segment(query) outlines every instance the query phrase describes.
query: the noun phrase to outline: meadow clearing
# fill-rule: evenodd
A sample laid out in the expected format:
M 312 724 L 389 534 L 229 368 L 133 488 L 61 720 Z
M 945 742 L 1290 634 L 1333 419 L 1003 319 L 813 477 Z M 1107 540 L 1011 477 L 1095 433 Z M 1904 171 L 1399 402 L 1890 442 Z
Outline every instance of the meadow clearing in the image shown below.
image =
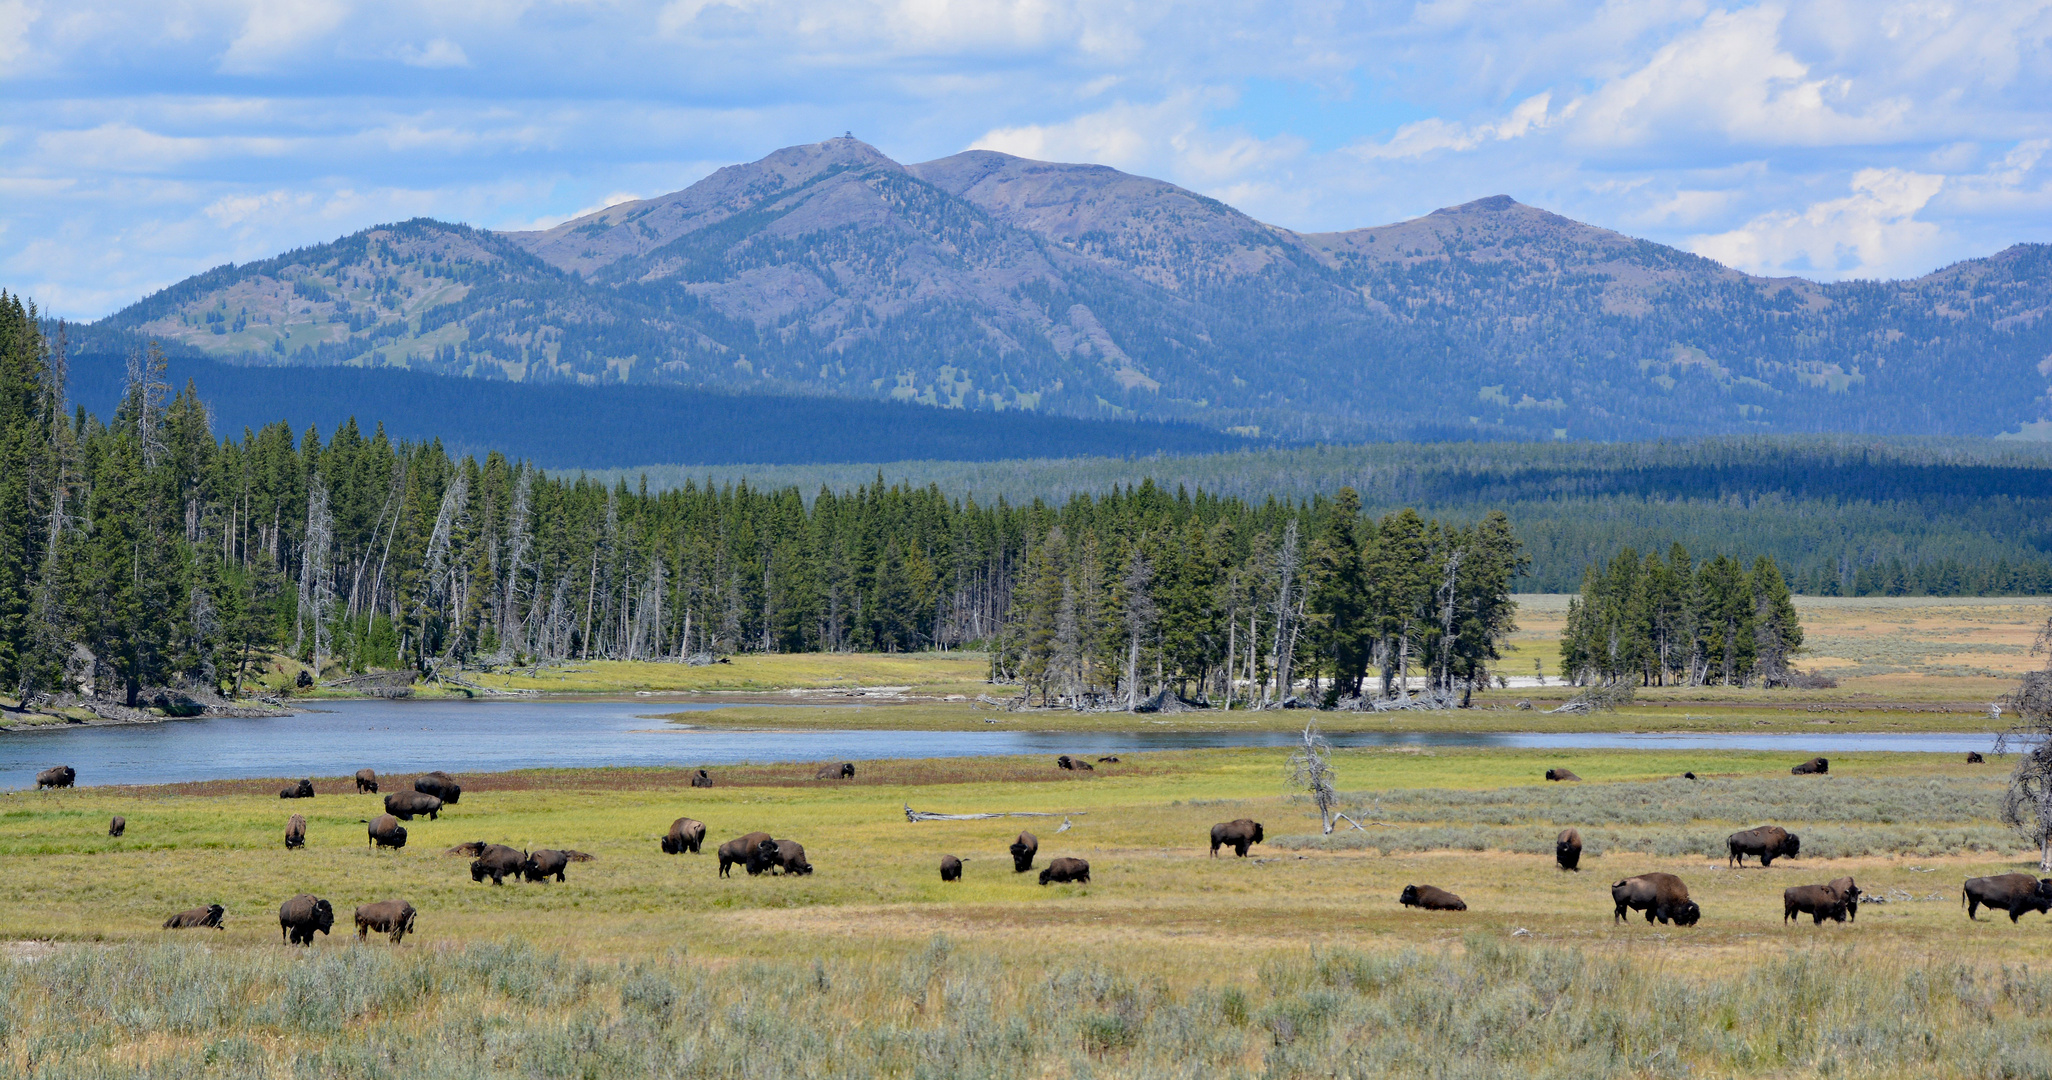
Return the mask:
M 1959 904 L 1960 880 L 2036 864 L 1990 816 L 2008 770 L 1922 754 L 1835 755 L 1830 776 L 1791 777 L 1783 753 L 1366 749 L 1335 754 L 1346 809 L 1367 827 L 1321 836 L 1313 810 L 1285 788 L 1280 750 L 1142 753 L 1079 775 L 1038 757 L 859 763 L 855 780 L 815 781 L 812 766 L 738 766 L 693 790 L 685 770 L 540 771 L 466 776 L 463 799 L 439 820 L 415 819 L 403 852 L 367 851 L 362 823 L 377 806 L 341 777 L 317 778 L 317 799 L 282 803 L 270 781 L 0 794 L 0 934 L 15 962 L 0 964 L 0 1062 L 24 1076 L 422 1077 L 523 1076 L 2052 1076 L 2052 934 L 2044 916 L 1969 922 Z M 478 885 L 446 848 L 471 839 L 589 851 L 563 883 Z M 1612 920 L 1611 881 L 1656 869 L 1681 874 L 1705 914 L 1691 929 Z M 805 843 L 812 876 L 718 879 L 714 845 L 753 828 Z M 1781 889 L 1851 874 L 1870 895 L 1852 924 L 1782 923 Z M 1768 820 L 1803 835 L 1802 858 L 1727 870 L 1723 836 Z M 1062 854 L 1089 859 L 1091 884 L 1041 886 L 1013 872 L 1004 846 L 1024 826 L 1041 837 L 1039 866 Z M 331 899 L 339 925 L 307 951 L 279 944 L 276 905 L 303 890 Z M 356 904 L 405 897 L 419 909 L 418 934 L 399 946 L 350 934 Z M 1247 859 L 1207 857 L 1209 825 L 1244 815 L 1263 821 L 1269 839 Z M 663 856 L 656 840 L 680 814 L 709 824 L 705 854 Z M 1469 903 L 1467 913 L 1420 913 L 1395 902 L 1411 883 L 1450 888 Z M 215 901 L 229 909 L 225 932 L 158 930 L 171 912 Z M 1554 868 L 1551 840 L 1562 825 L 1580 826 L 1588 844 L 1581 874 Z M 946 812 L 1035 811 L 1051 817 L 910 823 L 903 808 Z M 308 814 L 308 848 L 283 851 L 284 820 Z M 962 882 L 939 881 L 941 854 L 965 858 Z M 1538 779 L 1560 765 L 1586 778 L 1563 786 Z M 104 835 L 113 813 L 129 821 L 122 839 Z

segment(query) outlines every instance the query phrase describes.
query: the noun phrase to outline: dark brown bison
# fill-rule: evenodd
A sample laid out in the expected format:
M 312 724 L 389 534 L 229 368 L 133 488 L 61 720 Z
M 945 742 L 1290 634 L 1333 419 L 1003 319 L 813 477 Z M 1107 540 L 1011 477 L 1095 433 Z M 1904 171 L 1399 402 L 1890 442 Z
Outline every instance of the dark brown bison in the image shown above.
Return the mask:
M 316 932 L 330 934 L 334 919 L 332 908 L 328 900 L 300 893 L 284 903 L 278 912 L 282 938 L 291 944 L 310 945 Z
M 288 850 L 303 848 L 306 834 L 306 818 L 300 814 L 293 814 L 289 820 L 285 832 L 285 845 Z
M 310 779 L 302 779 L 295 784 L 282 789 L 279 794 L 279 799 L 299 799 L 315 797 L 315 793 Z
M 1095 760 L 1099 763 L 1120 763 L 1120 757 L 1113 755 L 1109 756 L 1100 756 Z
M 694 788 L 710 788 L 713 784 L 713 780 L 706 769 L 701 768 L 696 771 L 689 785 Z
M 1853 878 L 1848 876 L 1835 879 L 1828 883 L 1831 887 L 1840 891 L 1846 897 L 1848 917 L 1855 922 L 1859 903 L 1859 897 L 1864 894 L 1856 885 Z
M 721 845 L 717 850 L 720 877 L 730 877 L 730 868 L 737 864 L 742 865 L 753 873 L 761 872 L 750 867 L 751 861 L 763 843 L 774 842 L 768 833 L 752 832 Z
M 117 838 L 124 835 L 126 824 L 125 817 L 117 815 L 111 818 L 108 831 L 108 836 Z
M 414 791 L 437 798 L 445 805 L 456 805 L 460 800 L 461 788 L 454 778 L 445 772 L 437 770 L 423 775 L 414 781 Z
M 414 924 L 417 912 L 411 904 L 403 900 L 389 900 L 357 907 L 354 914 L 359 940 L 366 940 L 370 931 L 386 933 L 393 944 L 399 944 L 406 934 L 415 930 Z
M 1056 761 L 1058 769 L 1069 770 L 1094 771 L 1094 767 L 1086 759 L 1070 757 L 1072 756 L 1065 754 L 1059 756 Z
M 435 821 L 444 804 L 437 796 L 418 791 L 403 791 L 386 795 L 383 801 L 387 813 L 408 822 L 418 815 L 424 815 Z
M 1791 768 L 1792 775 L 1819 775 L 1828 773 L 1829 766 L 1826 758 L 1819 756 Z
M 1691 771 L 1687 771 L 1683 774 L 1683 778 L 1689 780 L 1693 781 L 1697 779 L 1697 776 Z
M 2034 910 L 2041 913 L 2052 912 L 2052 879 L 2037 879 L 2026 873 L 2011 873 L 2002 875 L 1968 879 L 1964 882 L 1962 897 L 1972 920 L 1980 906 L 2007 911 L 2014 924 L 2023 913 Z
M 1030 832 L 1022 831 L 1008 848 L 1014 861 L 1015 873 L 1023 873 L 1031 870 L 1037 853 L 1038 845 L 1037 837 Z
M 850 762 L 820 766 L 816 774 L 816 779 L 852 779 L 855 775 L 855 766 Z
M 813 873 L 813 868 L 807 859 L 804 847 L 796 841 L 788 840 L 776 840 L 761 852 L 770 858 L 770 865 L 780 873 L 790 875 L 809 875 Z
M 1264 832 L 1261 824 L 1250 819 L 1244 818 L 1214 825 L 1210 833 L 1210 855 L 1216 858 L 1221 846 L 1231 846 L 1238 857 L 1245 857 L 1251 844 L 1263 842 Z
M 1841 923 L 1846 922 L 1849 897 L 1833 884 L 1792 886 L 1784 890 L 1784 923 L 1791 921 L 1801 914 L 1810 914 L 1813 918 L 1813 925 L 1820 925 L 1827 917 Z
M 1969 752 L 1965 758 L 1966 763 L 1985 763 L 1985 758 L 1980 752 Z
M 70 766 L 60 765 L 43 770 L 37 774 L 36 785 L 38 789 L 51 788 L 70 788 L 75 784 L 76 771 Z
M 1648 924 L 1655 920 L 1680 926 L 1694 925 L 1700 919 L 1700 909 L 1689 897 L 1685 884 L 1675 875 L 1664 873 L 1650 873 L 1616 882 L 1611 889 L 1615 905 L 1614 921 L 1625 920 L 1627 909 L 1644 910 Z
M 522 868 L 522 874 L 528 882 L 542 882 L 552 877 L 559 882 L 565 881 L 565 870 L 570 860 L 566 852 L 552 849 L 539 849 L 528 853 Z
M 951 855 L 944 855 L 940 861 L 940 873 L 942 882 L 950 882 L 959 881 L 962 873 L 962 863 L 960 859 Z
M 1556 858 L 1557 864 L 1561 870 L 1578 872 L 1580 859 L 1582 852 L 1582 841 L 1578 830 L 1569 827 L 1558 834 L 1556 842 Z
M 1747 856 L 1757 857 L 1763 868 L 1770 866 L 1775 858 L 1794 858 L 1799 854 L 1800 838 L 1779 827 L 1770 825 L 1758 827 L 1732 834 L 1728 838 L 1728 866 L 1742 866 Z
M 1079 882 L 1087 885 L 1090 881 L 1090 867 L 1086 860 L 1072 857 L 1057 857 L 1039 874 L 1039 884 L 1044 886 L 1052 882 L 1059 883 Z
M 357 792 L 375 794 L 379 791 L 376 773 L 371 768 L 365 768 L 357 771 L 354 778 Z
M 225 910 L 220 904 L 212 904 L 204 907 L 189 909 L 173 915 L 162 925 L 164 929 L 206 928 L 223 929 Z
M 673 822 L 668 833 L 661 841 L 661 849 L 665 854 L 700 853 L 706 827 L 702 822 L 686 817 L 680 817 Z
M 1548 769 L 1545 774 L 1545 779 L 1549 781 L 1578 781 L 1582 779 L 1570 770 L 1563 768 Z
M 398 819 L 390 814 L 384 814 L 369 822 L 367 832 L 367 843 L 375 848 L 403 849 L 407 839 L 407 830 L 399 824 Z
M 473 882 L 481 882 L 489 876 L 495 886 L 502 885 L 505 877 L 513 877 L 517 880 L 527 860 L 526 854 L 519 850 L 501 844 L 487 844 L 479 852 L 470 867 Z
M 1406 885 L 1400 897 L 1400 904 L 1407 907 L 1418 907 L 1426 910 L 1441 911 L 1466 911 L 1468 906 L 1457 895 L 1430 885 L 1423 886 Z

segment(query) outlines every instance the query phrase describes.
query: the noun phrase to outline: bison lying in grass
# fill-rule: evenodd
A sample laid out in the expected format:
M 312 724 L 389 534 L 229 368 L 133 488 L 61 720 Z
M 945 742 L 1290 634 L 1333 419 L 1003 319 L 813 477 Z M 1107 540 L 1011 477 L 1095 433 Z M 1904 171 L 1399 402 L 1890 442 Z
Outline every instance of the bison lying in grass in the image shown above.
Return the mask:
M 196 928 L 206 928 L 223 929 L 225 910 L 221 904 L 212 904 L 208 906 L 190 909 L 175 914 L 165 921 L 162 928 L 169 929 Z
M 1400 897 L 1400 905 L 1408 907 L 1416 907 L 1432 911 L 1467 911 L 1467 905 L 1457 895 L 1434 886 L 1406 885 Z

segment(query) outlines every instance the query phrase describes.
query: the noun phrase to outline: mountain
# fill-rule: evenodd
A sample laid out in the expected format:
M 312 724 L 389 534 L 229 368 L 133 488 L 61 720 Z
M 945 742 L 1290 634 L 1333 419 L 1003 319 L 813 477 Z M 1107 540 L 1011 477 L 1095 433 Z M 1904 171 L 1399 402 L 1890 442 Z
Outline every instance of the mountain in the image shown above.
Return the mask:
M 822 395 L 1101 418 L 1172 419 L 1285 439 L 1639 437 L 1791 431 L 1990 435 L 2052 417 L 2052 246 L 2022 245 L 1909 281 L 1824 283 L 1752 277 L 1686 252 L 1590 226 L 1497 195 L 1392 225 L 1328 234 L 1294 234 L 1180 187 L 1100 166 L 1045 163 L 979 150 L 906 167 L 852 137 L 785 149 L 659 198 L 620 204 L 541 232 L 496 233 L 421 219 L 191 278 L 106 319 L 91 330 L 157 336 L 236 364 L 373 366 L 530 383 L 662 384 L 724 393 Z

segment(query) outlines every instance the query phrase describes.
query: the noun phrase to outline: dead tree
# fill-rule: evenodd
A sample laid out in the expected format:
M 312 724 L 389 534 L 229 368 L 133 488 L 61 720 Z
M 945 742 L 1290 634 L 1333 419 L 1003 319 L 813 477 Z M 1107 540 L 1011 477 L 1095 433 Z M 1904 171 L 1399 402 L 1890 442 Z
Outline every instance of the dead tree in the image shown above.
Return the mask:
M 2000 807 L 2000 819 L 2041 850 L 2040 872 L 2052 874 L 2052 660 L 2046 668 L 2027 673 L 2018 687 L 2000 703 L 2017 717 L 2011 727 L 1996 738 L 1995 751 L 2001 755 L 2015 749 L 2021 754 Z M 2033 656 L 2052 646 L 2052 619 L 2048 619 L 2033 648 Z
M 1333 830 L 1337 814 L 1338 796 L 1334 788 L 1335 775 L 1329 761 L 1332 748 L 1311 722 L 1303 730 L 1300 744 L 1287 761 L 1287 777 L 1290 784 L 1307 790 L 1314 804 L 1320 812 L 1323 832 L 1329 835 Z

